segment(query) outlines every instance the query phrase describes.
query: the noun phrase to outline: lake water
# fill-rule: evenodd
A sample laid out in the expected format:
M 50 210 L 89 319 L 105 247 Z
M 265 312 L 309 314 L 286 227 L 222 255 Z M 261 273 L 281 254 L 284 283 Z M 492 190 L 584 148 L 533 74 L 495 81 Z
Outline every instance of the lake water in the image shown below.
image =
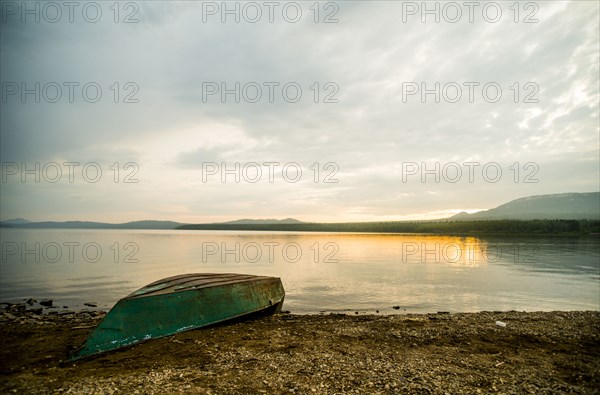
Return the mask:
M 404 234 L 347 234 L 284 232 L 237 232 L 153 230 L 47 230 L 1 229 L 2 259 L 0 266 L 0 301 L 19 301 L 25 298 L 49 298 L 72 309 L 83 308 L 83 302 L 97 302 L 102 309 L 108 309 L 120 298 L 155 280 L 178 274 L 196 272 L 230 272 L 277 276 L 281 278 L 286 291 L 284 309 L 296 313 L 340 312 L 421 313 L 441 311 L 470 312 L 485 310 L 600 310 L 600 238 L 534 237 L 462 237 Z

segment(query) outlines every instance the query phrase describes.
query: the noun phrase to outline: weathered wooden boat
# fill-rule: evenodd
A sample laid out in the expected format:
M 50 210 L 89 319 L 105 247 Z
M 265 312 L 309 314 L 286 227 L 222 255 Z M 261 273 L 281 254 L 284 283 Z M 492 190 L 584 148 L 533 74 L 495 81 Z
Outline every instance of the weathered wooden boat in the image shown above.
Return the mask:
M 107 314 L 97 327 L 91 332 L 83 346 L 73 352 L 70 356 L 70 361 L 131 345 L 145 340 L 162 337 L 256 313 L 273 313 L 281 310 L 285 294 L 280 278 L 226 273 L 203 273 L 201 274 L 187 274 L 170 277 L 152 283 L 132 293 L 119 301 Z

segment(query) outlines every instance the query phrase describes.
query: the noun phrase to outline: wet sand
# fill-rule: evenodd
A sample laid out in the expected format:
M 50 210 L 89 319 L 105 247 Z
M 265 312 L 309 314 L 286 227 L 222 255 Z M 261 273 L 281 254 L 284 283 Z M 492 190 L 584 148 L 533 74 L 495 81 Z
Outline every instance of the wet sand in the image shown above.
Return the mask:
M 0 312 L 0 393 L 43 393 L 88 394 L 97 393 L 150 394 L 189 393 L 194 394 L 315 393 L 319 394 L 358 393 L 390 394 L 395 393 L 502 393 L 507 394 L 538 393 L 598 393 L 600 386 L 600 312 L 489 312 L 458 314 L 392 315 L 302 315 L 284 314 L 185 332 L 73 363 L 63 363 L 68 349 L 81 345 L 91 329 L 104 315 L 100 312 L 84 312 L 61 315 L 50 315 L 9 309 Z M 506 322 L 506 327 L 496 326 L 495 321 Z

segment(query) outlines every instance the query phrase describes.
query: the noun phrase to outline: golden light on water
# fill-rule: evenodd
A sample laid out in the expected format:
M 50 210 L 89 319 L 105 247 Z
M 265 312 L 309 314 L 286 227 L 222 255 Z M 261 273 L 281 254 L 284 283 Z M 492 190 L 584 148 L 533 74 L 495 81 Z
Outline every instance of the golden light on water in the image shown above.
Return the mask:
M 376 257 L 384 255 L 400 263 L 444 264 L 454 266 L 474 267 L 484 265 L 491 261 L 497 260 L 500 248 L 477 237 L 469 237 L 438 235 L 376 234 L 374 235 L 362 234 L 340 235 L 330 238 L 339 245 L 340 256 L 350 258 L 354 261 L 372 262 Z

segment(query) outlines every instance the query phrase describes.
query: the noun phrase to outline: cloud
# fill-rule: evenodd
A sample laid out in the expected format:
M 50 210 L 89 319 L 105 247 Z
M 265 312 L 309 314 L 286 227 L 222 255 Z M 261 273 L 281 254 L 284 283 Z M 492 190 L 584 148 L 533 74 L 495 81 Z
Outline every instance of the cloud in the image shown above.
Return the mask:
M 338 2 L 337 23 L 314 23 L 314 13 L 302 2 L 303 17 L 296 24 L 284 21 L 278 8 L 273 24 L 263 17 L 259 22 L 220 23 L 220 15 L 206 15 L 205 2 L 145 2 L 138 5 L 137 24 L 114 23 L 110 9 L 105 8 L 102 20 L 94 25 L 79 18 L 73 23 L 23 23 L 12 18 L 0 25 L 2 82 L 44 86 L 52 81 L 62 86 L 62 98 L 57 103 L 35 102 L 30 94 L 24 104 L 16 94 L 2 103 L 0 155 L 2 162 L 29 163 L 55 161 L 99 162 L 109 175 L 109 166 L 134 162 L 139 165 L 139 185 L 105 182 L 102 191 L 112 197 L 107 202 L 93 196 L 100 191 L 87 183 L 20 183 L 13 178 L 2 185 L 2 217 L 45 219 L 73 218 L 121 221 L 149 218 L 197 221 L 262 216 L 295 216 L 308 220 L 373 219 L 488 207 L 531 194 L 598 190 L 599 141 L 598 116 L 599 5 L 585 2 L 538 3 L 537 23 L 521 23 L 531 10 L 522 9 L 517 24 L 506 2 L 500 23 L 486 23 L 477 10 L 474 23 L 422 22 L 417 15 L 402 23 L 402 2 Z M 288 183 L 279 174 L 276 183 L 202 183 L 202 164 L 207 161 L 229 164 L 255 162 L 300 163 L 306 176 L 299 183 Z M 504 172 L 502 182 L 402 182 L 402 163 L 462 163 L 471 161 L 498 163 Z M 523 178 L 525 163 L 539 166 L 539 183 L 514 182 L 512 166 L 517 162 Z M 406 82 L 432 90 L 439 83 L 439 104 L 430 93 L 423 104 L 420 93 L 402 98 Z M 315 162 L 322 178 L 328 162 L 337 164 L 339 183 L 313 182 Z M 91 81 L 102 88 L 102 98 L 96 103 L 87 103 L 83 86 Z M 491 83 L 503 90 L 498 102 L 490 102 L 481 89 Z M 66 82 L 77 82 L 73 103 L 68 101 Z M 448 101 L 459 86 L 462 97 L 456 104 Z M 222 89 L 235 90 L 238 82 L 238 104 L 234 92 L 221 96 Z M 468 83 L 477 83 L 470 103 Z M 256 96 L 258 86 L 261 96 L 254 104 L 245 99 Z M 320 21 L 333 10 L 320 9 Z M 296 86 L 303 94 L 293 102 Z M 207 95 L 208 87 L 220 91 Z

